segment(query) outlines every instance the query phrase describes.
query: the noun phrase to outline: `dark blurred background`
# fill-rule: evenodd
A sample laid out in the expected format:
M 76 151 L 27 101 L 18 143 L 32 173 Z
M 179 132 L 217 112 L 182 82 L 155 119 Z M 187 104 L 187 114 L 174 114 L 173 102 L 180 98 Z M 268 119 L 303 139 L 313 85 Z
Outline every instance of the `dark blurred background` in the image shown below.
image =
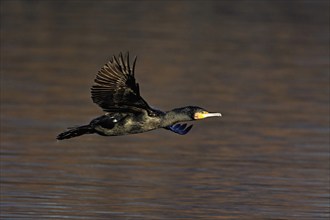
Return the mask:
M 1 219 L 148 219 L 329 219 L 329 1 L 264 1 L 258 0 L 238 1 L 36 1 L 1 0 Z M 89 89 L 97 72 L 111 56 L 122 51 L 138 56 L 136 75 L 143 97 L 152 105 L 164 110 L 187 105 L 197 105 L 212 111 L 220 111 L 224 117 L 194 123 L 194 127 L 188 135 L 180 136 L 165 130 L 158 130 L 142 134 L 118 137 L 105 137 L 90 135 L 59 142 L 55 140 L 56 135 L 67 127 L 86 123 L 104 113 L 91 101 Z

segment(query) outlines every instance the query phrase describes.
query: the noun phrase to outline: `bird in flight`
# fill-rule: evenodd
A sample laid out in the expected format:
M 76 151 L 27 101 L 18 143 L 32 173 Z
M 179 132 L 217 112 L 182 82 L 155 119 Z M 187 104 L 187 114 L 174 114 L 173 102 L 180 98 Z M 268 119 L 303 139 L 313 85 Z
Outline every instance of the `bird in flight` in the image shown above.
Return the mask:
M 168 130 L 181 135 L 185 135 L 191 130 L 192 126 L 185 123 L 181 124 L 179 122 L 198 120 L 210 117 L 217 117 L 222 115 L 219 113 L 210 113 L 202 108 L 194 106 L 189 106 L 178 108 L 165 112 L 151 107 L 140 95 L 139 84 L 136 82 L 134 74 L 135 72 L 136 56 L 131 67 L 128 51 L 124 57 L 121 52 L 118 57 L 114 56 L 103 67 L 97 74 L 95 79 L 94 84 L 91 88 L 91 97 L 94 102 L 102 108 L 105 114 L 94 119 L 87 125 L 72 127 L 57 136 L 58 140 L 68 139 L 86 134 L 98 134 L 104 136 L 116 136 L 140 133 L 160 128 Z

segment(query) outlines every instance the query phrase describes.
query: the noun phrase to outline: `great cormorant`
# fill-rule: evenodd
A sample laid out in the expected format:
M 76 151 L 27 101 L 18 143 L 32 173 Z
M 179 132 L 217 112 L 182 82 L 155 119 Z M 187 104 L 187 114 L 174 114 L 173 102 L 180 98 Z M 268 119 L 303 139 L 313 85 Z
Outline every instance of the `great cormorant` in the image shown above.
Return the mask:
M 210 113 L 201 107 L 190 106 L 178 108 L 165 112 L 150 107 L 146 101 L 140 96 L 139 85 L 135 80 L 134 74 L 135 70 L 136 56 L 131 67 L 130 64 L 128 51 L 124 58 L 121 52 L 118 57 L 113 56 L 111 60 L 97 73 L 94 85 L 91 88 L 91 97 L 94 103 L 100 106 L 106 113 L 103 115 L 93 120 L 87 125 L 72 127 L 57 136 L 57 140 L 67 139 L 86 134 L 96 133 L 105 136 L 115 136 L 140 133 L 160 128 L 166 129 L 178 134 L 183 135 L 187 134 L 191 129 L 193 125 L 187 126 L 187 124 L 177 124 L 181 122 L 202 119 L 209 117 L 221 116 L 221 113 Z

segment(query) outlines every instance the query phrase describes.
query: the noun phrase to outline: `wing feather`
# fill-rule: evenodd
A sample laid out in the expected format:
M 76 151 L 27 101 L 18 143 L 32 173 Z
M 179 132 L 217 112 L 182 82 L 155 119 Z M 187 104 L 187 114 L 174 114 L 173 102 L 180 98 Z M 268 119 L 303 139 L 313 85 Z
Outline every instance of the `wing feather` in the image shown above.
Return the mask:
M 91 88 L 91 95 L 93 102 L 100 106 L 103 110 L 109 112 L 114 111 L 117 109 L 134 109 L 134 111 L 139 109 L 144 110 L 151 111 L 150 107 L 147 103 L 140 95 L 139 86 L 134 77 L 134 74 L 136 62 L 136 56 L 133 62 L 132 69 L 130 66 L 129 53 L 127 52 L 124 58 L 121 52 L 118 57 L 114 56 L 111 58 L 109 62 L 105 64 L 97 74 L 95 79 L 94 84 Z

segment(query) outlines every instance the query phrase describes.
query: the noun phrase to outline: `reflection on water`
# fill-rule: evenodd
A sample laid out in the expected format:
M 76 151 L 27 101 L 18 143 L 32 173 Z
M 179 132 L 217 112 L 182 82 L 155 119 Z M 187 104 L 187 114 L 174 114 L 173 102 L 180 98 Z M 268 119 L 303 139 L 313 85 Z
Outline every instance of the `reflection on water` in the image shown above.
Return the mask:
M 6 219 L 28 218 L 106 219 L 327 219 L 329 212 L 329 107 L 328 101 L 329 57 L 328 6 L 326 1 L 211 1 L 207 2 L 163 1 L 151 2 L 117 1 L 1 1 L 1 218 Z M 57 142 L 54 137 L 66 127 L 85 123 L 103 112 L 90 101 L 89 88 L 96 72 L 110 56 L 126 49 L 138 56 L 137 77 L 144 97 L 152 105 L 165 110 L 186 105 L 199 105 L 209 110 L 223 112 L 224 118 L 196 122 L 191 132 L 184 137 L 164 130 L 159 130 L 137 135 L 118 137 L 104 137 L 93 135 Z

